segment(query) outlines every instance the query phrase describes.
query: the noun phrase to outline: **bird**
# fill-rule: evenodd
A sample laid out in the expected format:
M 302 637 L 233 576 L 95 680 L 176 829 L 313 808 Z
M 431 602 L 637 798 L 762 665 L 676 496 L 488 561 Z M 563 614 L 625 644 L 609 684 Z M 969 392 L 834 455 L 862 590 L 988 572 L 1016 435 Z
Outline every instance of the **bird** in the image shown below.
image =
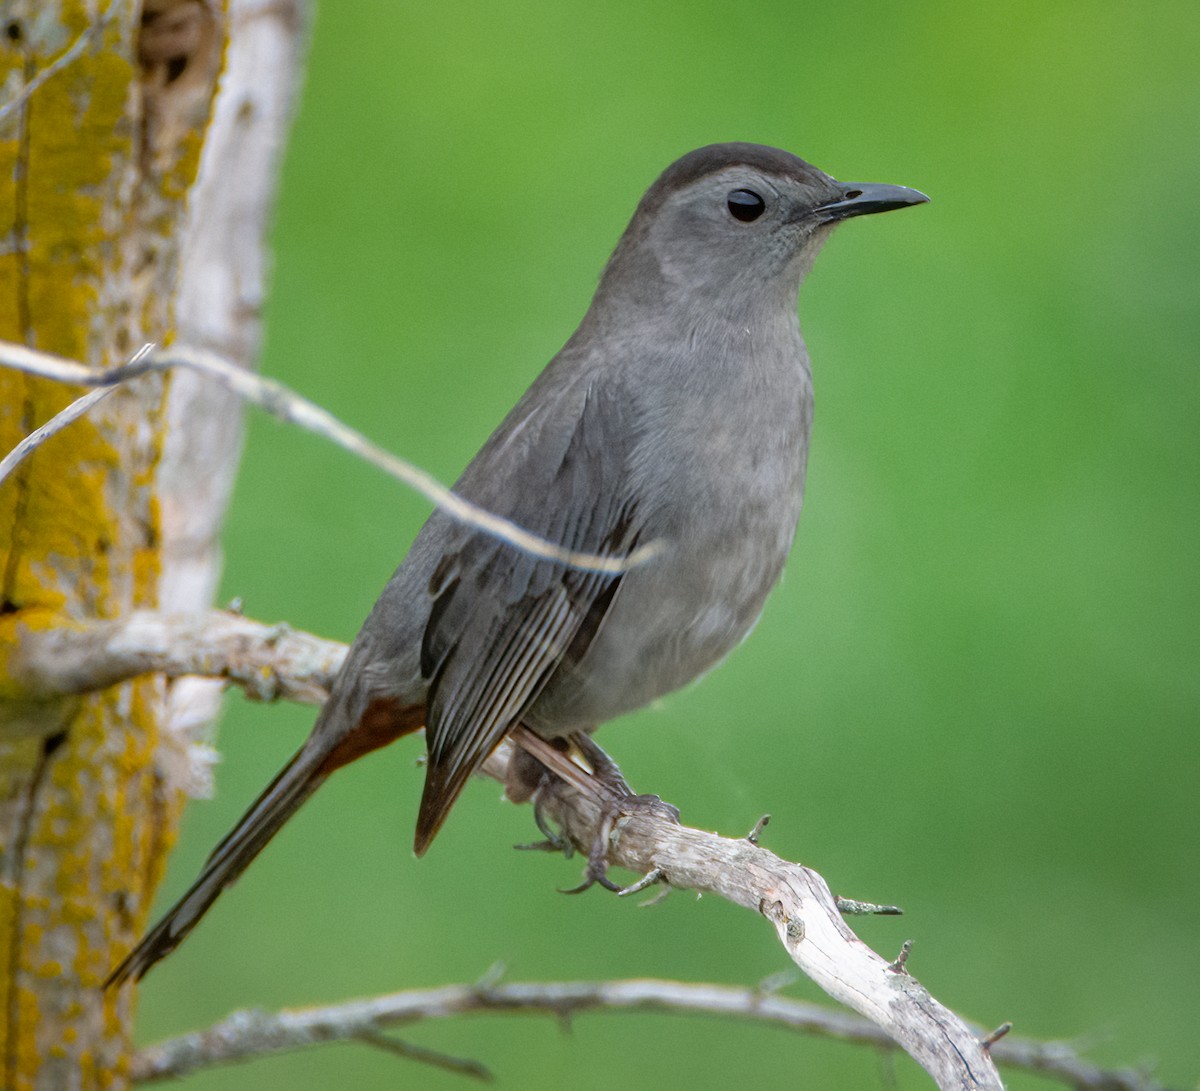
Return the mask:
M 355 638 L 309 737 L 209 857 L 198 878 L 107 978 L 106 987 L 140 977 L 181 943 L 217 898 L 335 770 L 423 726 L 428 762 L 413 843 L 417 856 L 424 854 L 471 776 L 506 737 L 519 730 L 544 740 L 588 740 L 595 727 L 678 689 L 711 669 L 749 634 L 788 557 L 801 509 L 813 412 L 811 369 L 798 318 L 798 290 L 832 229 L 845 219 L 924 203 L 926 195 L 903 186 L 839 182 L 802 159 L 779 148 L 743 142 L 706 145 L 677 159 L 649 186 L 615 247 L 580 325 L 472 459 L 453 488 L 460 497 L 568 550 L 619 560 L 652 545 L 650 560 L 608 571 L 533 554 L 438 508 L 421 529 Z

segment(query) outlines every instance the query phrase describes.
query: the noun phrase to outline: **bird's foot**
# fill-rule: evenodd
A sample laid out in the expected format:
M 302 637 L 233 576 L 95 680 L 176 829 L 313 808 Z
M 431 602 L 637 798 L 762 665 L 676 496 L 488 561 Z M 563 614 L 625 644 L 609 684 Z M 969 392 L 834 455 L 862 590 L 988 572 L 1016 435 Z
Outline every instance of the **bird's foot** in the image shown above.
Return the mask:
M 582 884 L 563 893 L 579 894 L 596 884 L 619 894 L 624 888 L 607 877 L 608 852 L 626 820 L 640 814 L 660 818 L 678 824 L 680 813 L 678 808 L 653 794 L 636 794 L 629 785 L 616 762 L 587 735 L 576 734 L 570 740 L 591 767 L 593 778 L 604 790 L 608 798 L 600 800 L 601 817 L 589 854 Z
M 547 740 L 521 729 L 515 754 L 521 755 L 521 779 L 527 787 L 526 791 L 508 790 L 509 798 L 533 798 L 535 821 L 547 840 L 523 847 L 564 851 L 569 839 L 551 827 L 540 804 L 542 789 L 550 786 L 549 776 L 562 779 L 589 799 L 601 812 L 590 846 L 582 884 L 562 893 L 579 894 L 597 884 L 616 893 L 624 889 L 608 877 L 608 854 L 626 822 L 637 815 L 647 815 L 675 823 L 679 821 L 679 810 L 656 795 L 635 793 L 614 761 L 585 733 L 579 732 L 563 738 Z M 537 764 L 537 778 L 530 776 L 530 764 Z M 532 783 L 537 783 L 537 789 L 527 790 Z
M 637 795 L 631 793 L 604 804 L 596 835 L 590 848 L 583 882 L 576 887 L 561 892 L 569 894 L 578 894 L 597 884 L 608 890 L 619 893 L 626 889 L 608 878 L 608 850 L 619 836 L 621 828 L 628 819 L 640 814 L 654 817 L 677 823 L 679 819 L 679 809 L 654 794 Z
M 541 783 L 532 796 L 532 804 L 535 823 L 539 831 L 543 836 L 543 840 L 515 845 L 515 849 L 525 851 L 543 851 L 561 854 L 569 860 L 574 854 L 575 848 L 570 839 L 554 828 L 544 811 L 544 806 L 540 797 L 540 788 L 550 780 L 550 774 L 544 770 L 540 774 Z

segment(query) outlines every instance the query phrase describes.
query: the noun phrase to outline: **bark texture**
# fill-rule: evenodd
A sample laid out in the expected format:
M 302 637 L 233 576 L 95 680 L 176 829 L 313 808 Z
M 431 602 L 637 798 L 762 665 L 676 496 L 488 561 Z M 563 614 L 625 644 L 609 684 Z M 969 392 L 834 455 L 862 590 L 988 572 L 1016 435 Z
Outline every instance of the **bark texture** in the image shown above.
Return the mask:
M 158 606 L 163 573 L 162 467 L 170 380 L 153 374 L 122 387 L 28 458 L 0 490 L 0 1057 L 0 1085 L 13 1091 L 120 1086 L 129 1064 L 129 999 L 100 993 L 97 985 L 146 916 L 175 834 L 183 793 L 159 765 L 166 692 L 162 679 L 150 675 L 79 697 L 38 698 L 23 691 L 6 668 L 23 632 L 63 628 Z M 4 5 L 0 41 L 0 102 L 9 107 L 0 126 L 0 337 L 101 367 L 119 362 L 144 342 L 170 340 L 186 199 L 196 175 L 221 62 L 224 27 L 220 5 L 186 0 L 12 0 Z M 0 447 L 7 450 L 79 394 L 77 389 L 14 372 L 0 373 Z

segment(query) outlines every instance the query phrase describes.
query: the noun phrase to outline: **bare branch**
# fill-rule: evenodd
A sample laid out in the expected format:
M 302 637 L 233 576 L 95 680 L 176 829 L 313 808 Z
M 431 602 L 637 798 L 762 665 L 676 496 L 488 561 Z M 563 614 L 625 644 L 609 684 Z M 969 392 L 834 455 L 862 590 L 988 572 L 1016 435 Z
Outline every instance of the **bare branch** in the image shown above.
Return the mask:
M 487 1082 L 491 1082 L 493 1078 L 491 1071 L 477 1061 L 456 1057 L 407 1043 L 378 1031 L 367 1030 L 355 1036 L 357 1040 L 404 1058 L 421 1062 L 461 1075 Z
M 911 939 L 904 941 L 897 957 L 893 962 L 889 964 L 888 969 L 895 974 L 902 974 L 907 975 L 908 972 L 906 968 L 908 959 L 911 953 L 913 942 Z
M 82 416 L 98 402 L 109 395 L 114 388 L 108 387 L 90 391 L 72 402 L 47 422 L 28 435 L 0 461 L 0 484 L 4 481 L 21 462 L 48 439 Z
M 133 1061 L 132 1076 L 135 1082 L 146 1083 L 183 1076 L 204 1068 L 328 1042 L 362 1040 L 378 1045 L 386 1029 L 470 1014 L 507 1013 L 547 1014 L 561 1021 L 589 1011 L 641 1010 L 682 1014 L 707 1014 L 765 1023 L 807 1034 L 890 1049 L 896 1045 L 879 1027 L 861 1017 L 780 996 L 764 990 L 647 979 L 598 982 L 500 983 L 496 980 L 395 994 L 324 1007 L 291 1010 L 270 1014 L 259 1011 L 237 1012 L 212 1028 L 165 1041 L 141 1051 Z M 1159 1084 L 1136 1072 L 1106 1072 L 1082 1061 L 1071 1047 L 1009 1038 L 991 1047 L 996 1058 L 1006 1065 L 1035 1072 L 1088 1091 L 1163 1091 Z M 417 1047 L 402 1045 L 403 1055 L 412 1058 Z M 388 1048 L 395 1048 L 395 1039 L 385 1038 Z M 487 1071 L 478 1065 L 472 1076 Z
M 235 394 L 285 422 L 295 424 L 328 439 L 414 489 L 455 518 L 504 541 L 528 553 L 585 570 L 618 574 L 651 560 L 661 550 L 661 544 L 651 541 L 623 557 L 605 556 L 567 549 L 534 535 L 512 521 L 480 507 L 457 495 L 422 469 L 376 445 L 320 407 L 277 382 L 241 368 L 210 351 L 178 345 L 150 354 L 140 352 L 129 363 L 97 371 L 77 362 L 6 342 L 0 342 L 0 365 L 59 381 L 91 387 L 112 386 L 151 372 L 183 367 L 204 374 Z
M 114 385 L 95 389 L 75 400 L 44 424 L 34 430 L 0 461 L 0 484 L 4 481 L 22 461 L 48 439 L 82 416 L 96 404 L 114 390 Z M 150 346 L 144 346 L 132 358 L 131 363 L 135 363 L 150 351 Z
M 903 1046 L 944 1087 L 997 1089 L 1002 1085 L 979 1035 L 935 1000 L 910 974 L 902 973 L 861 942 L 847 926 L 825 881 L 813 870 L 787 862 L 744 838 L 732 839 L 679 825 L 670 808 L 615 815 L 589 792 L 591 779 L 567 762 L 574 784 L 551 777 L 538 792 L 539 812 L 561 825 L 564 836 L 587 857 L 603 832 L 608 863 L 646 876 L 655 875 L 665 886 L 712 892 L 763 915 L 773 925 L 792 961 L 830 995 L 865 1016 Z M 308 642 L 322 644 L 284 628 L 267 629 L 240 617 L 218 614 L 174 619 L 147 614 L 79 629 L 25 629 L 13 657 L 12 674 L 28 694 L 43 700 L 108 685 L 135 672 L 155 670 L 222 677 L 241 685 L 254 697 L 270 697 L 287 692 L 312 700 L 317 691 Z M 484 772 L 504 783 L 514 744 L 549 763 L 562 756 L 537 736 L 519 726 L 485 763 Z M 325 657 L 324 670 L 336 662 L 336 652 Z
M 666 876 L 664 871 L 660 868 L 655 868 L 634 883 L 617 891 L 617 897 L 627 897 L 641 892 L 659 883 L 664 883 L 664 892 L 669 892 L 670 888 L 665 882 Z M 653 899 L 656 903 L 658 898 Z
M 773 924 L 793 961 L 831 996 L 864 1015 L 866 1019 L 783 1000 L 764 988 L 745 990 L 664 982 L 499 986 L 495 977 L 481 983 L 276 1015 L 241 1013 L 205 1032 L 176 1039 L 141 1054 L 135 1070 L 143 1081 L 182 1074 L 200 1067 L 326 1041 L 360 1038 L 402 1023 L 483 1010 L 537 1009 L 564 1017 L 582 1009 L 643 1007 L 722 1013 L 767 1020 L 811 1032 L 879 1045 L 899 1042 L 947 1088 L 1001 1087 L 991 1059 L 1041 1072 L 1090 1091 L 1151 1091 L 1158 1086 L 1142 1073 L 1109 1073 L 1084 1063 L 1071 1047 L 987 1035 L 945 1009 L 910 975 L 868 949 L 841 920 L 841 913 L 855 907 L 893 909 L 834 899 L 822 878 L 810 869 L 783 860 L 753 843 L 688 828 L 661 817 L 639 813 L 617 818 L 608 847 L 609 863 L 641 874 L 670 887 L 709 891 L 761 913 Z M 321 702 L 344 656 L 345 646 L 279 625 L 268 626 L 229 612 L 176 616 L 136 612 L 128 620 L 24 633 L 13 657 L 13 680 L 41 699 L 79 693 L 148 671 L 219 678 L 241 687 L 253 698 Z M 587 856 L 603 817 L 596 800 L 556 779 L 540 791 L 540 807 Z M 504 783 L 513 743 L 504 743 L 490 758 L 483 771 Z
M 983 1037 L 981 1041 L 983 1048 L 990 1050 L 995 1044 L 1010 1033 L 1013 1028 L 1012 1021 L 1007 1021 Z
M 903 911 L 900 907 L 892 905 L 881 905 L 837 896 L 836 901 L 839 911 L 845 915 L 902 915 Z
M 824 879 L 813 870 L 784 860 L 744 838 L 734 839 L 680 825 L 665 808 L 660 811 L 640 807 L 612 818 L 612 804 L 598 801 L 581 781 L 573 785 L 556 777 L 543 784 L 536 797 L 541 813 L 561 826 L 562 832 L 584 855 L 610 830 L 605 845 L 608 863 L 645 875 L 658 871 L 669 886 L 713 893 L 762 915 L 773 925 L 790 958 L 826 993 L 880 1027 L 934 1077 L 939 1088 L 1002 1088 L 1000 1079 L 978 1032 L 937 1001 L 910 973 L 896 973 L 893 966 L 867 946 L 848 928 Z M 484 767 L 488 774 L 502 779 L 512 745 L 518 745 L 549 765 L 558 751 L 520 726 Z
M 308 704 L 321 704 L 346 653 L 346 645 L 318 638 L 285 625 L 266 625 L 227 611 L 215 610 L 192 614 L 170 615 L 140 610 L 120 619 L 72 627 L 24 630 L 10 664 L 10 678 L 29 699 L 42 700 L 93 692 L 143 674 L 161 673 L 169 677 L 198 676 L 223 680 L 241 687 L 251 699 L 266 701 L 282 698 Z
M 1042 1042 L 1009 1036 L 990 1047 L 991 1055 L 1004 1066 L 1036 1073 L 1069 1085 L 1077 1091 L 1167 1091 L 1166 1087 L 1153 1078 L 1148 1071 L 1133 1069 L 1106 1070 L 1084 1060 L 1076 1049 L 1066 1042 Z
M 759 838 L 769 823 L 771 818 L 770 814 L 763 814 L 757 821 L 751 830 L 746 836 L 746 840 L 755 845 L 759 844 Z

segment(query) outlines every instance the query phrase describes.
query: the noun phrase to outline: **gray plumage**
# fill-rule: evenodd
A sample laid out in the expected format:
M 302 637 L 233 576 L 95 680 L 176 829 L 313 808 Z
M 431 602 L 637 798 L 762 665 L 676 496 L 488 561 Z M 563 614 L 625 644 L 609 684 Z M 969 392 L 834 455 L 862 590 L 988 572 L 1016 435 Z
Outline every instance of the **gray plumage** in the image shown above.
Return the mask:
M 137 977 L 180 942 L 206 909 L 325 777 L 340 765 L 424 723 L 430 755 L 415 845 L 423 853 L 470 775 L 517 722 L 547 738 L 585 731 L 690 682 L 725 656 L 752 628 L 785 562 L 800 514 L 812 417 L 812 375 L 796 312 L 799 286 L 836 221 L 921 202 L 925 196 L 900 187 L 841 184 L 789 153 L 748 143 L 701 148 L 673 164 L 646 193 L 605 270 L 592 303 L 577 331 L 490 437 L 455 486 L 463 497 L 569 549 L 620 556 L 649 541 L 662 547 L 653 560 L 612 577 L 536 558 L 437 511 L 425 525 L 360 631 L 328 702 L 302 750 L 214 853 L 199 881 L 109 979 Z

